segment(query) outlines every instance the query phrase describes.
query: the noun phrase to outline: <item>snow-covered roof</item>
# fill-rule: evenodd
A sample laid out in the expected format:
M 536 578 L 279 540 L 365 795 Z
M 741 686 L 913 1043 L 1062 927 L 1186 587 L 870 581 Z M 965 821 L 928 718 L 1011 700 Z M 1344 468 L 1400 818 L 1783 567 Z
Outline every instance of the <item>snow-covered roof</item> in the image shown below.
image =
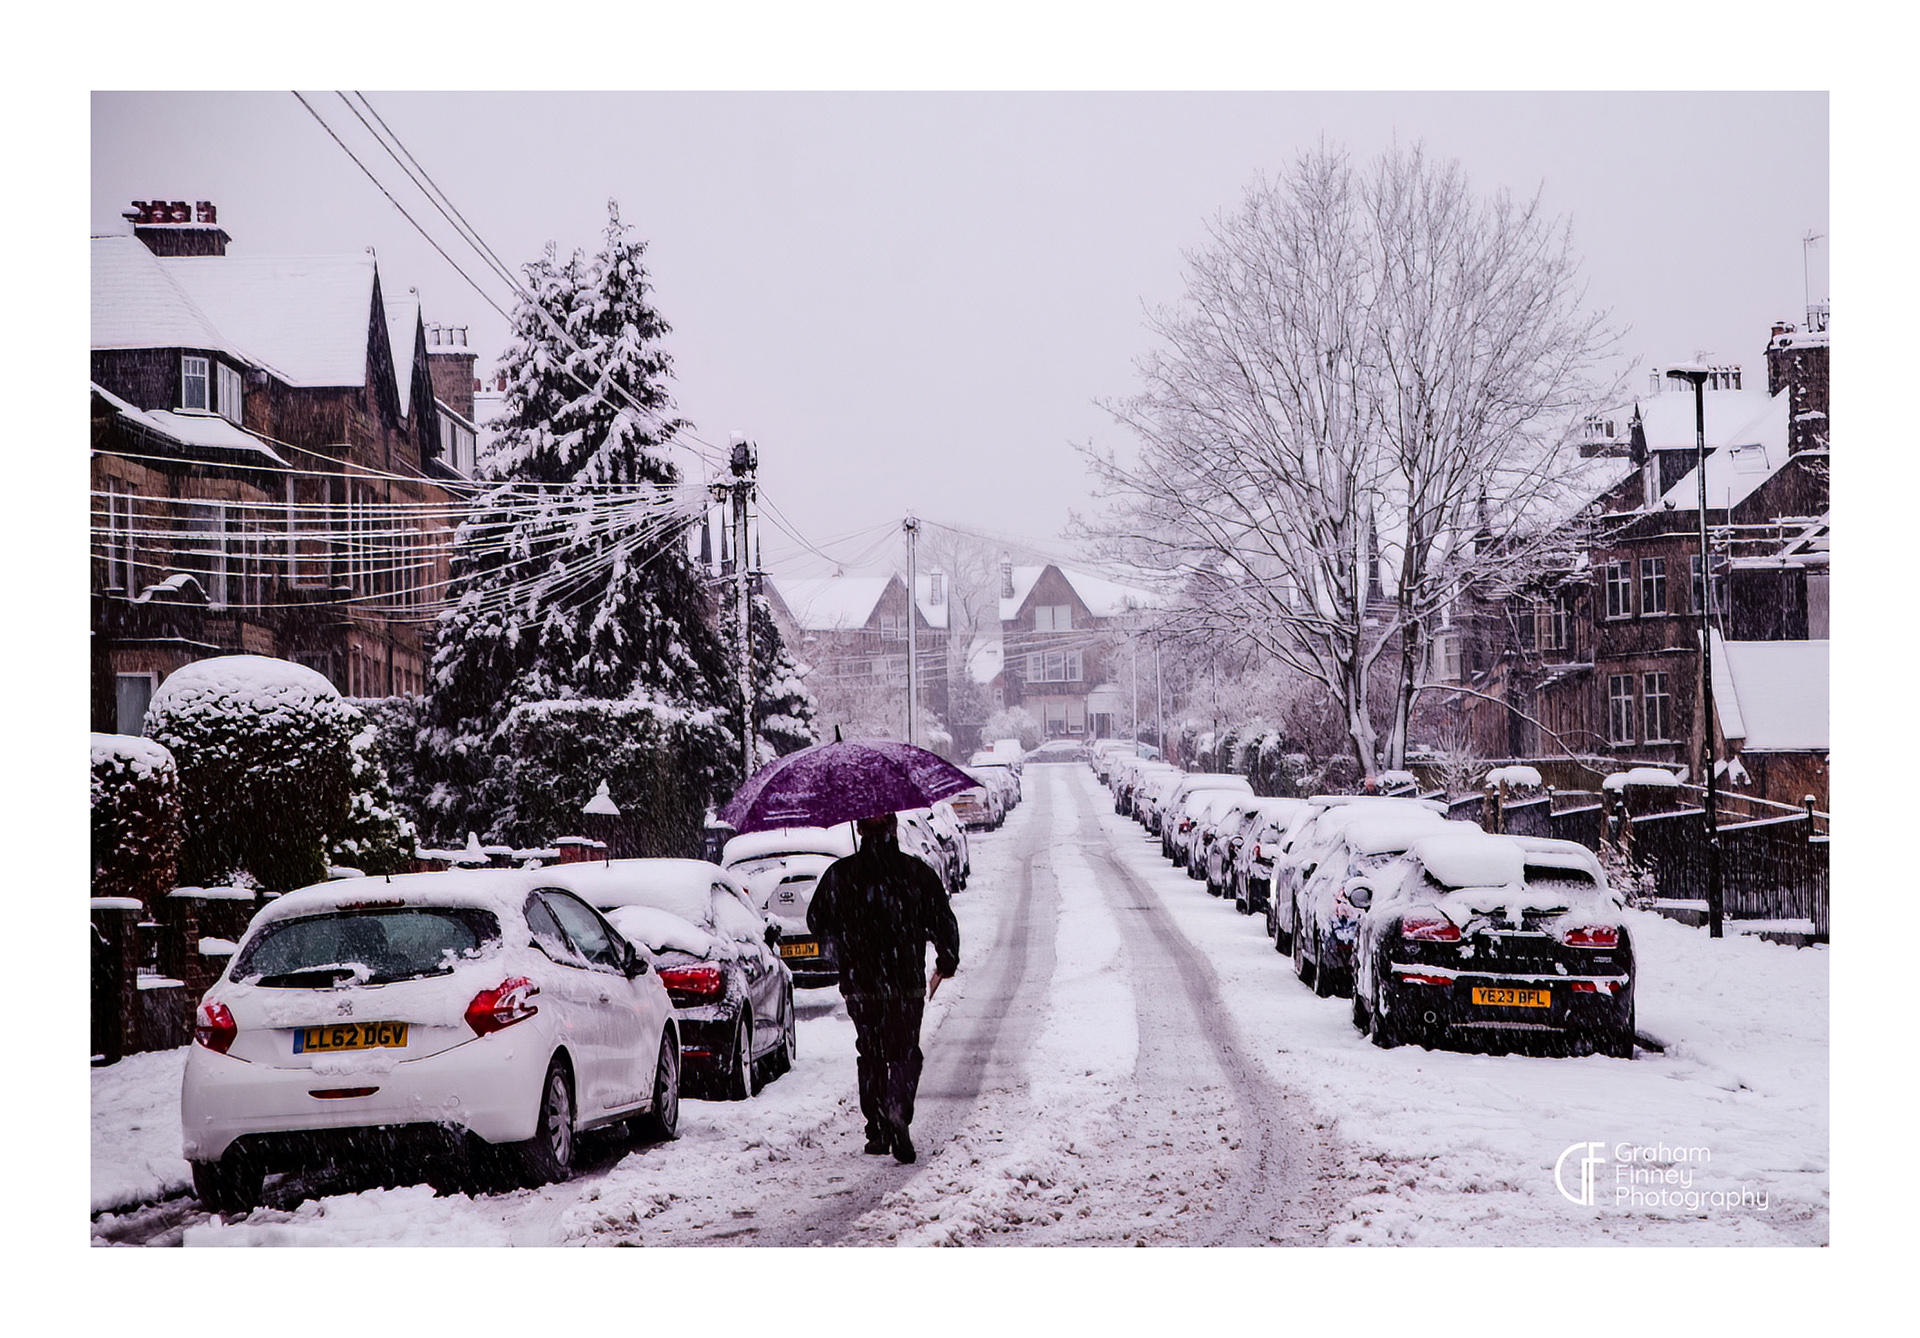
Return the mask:
M 1125 585 L 1088 573 L 1060 567 L 1056 563 L 1037 566 L 1013 566 L 1012 571 L 1012 595 L 1000 599 L 1000 617 L 1003 622 L 1015 620 L 1035 585 L 1050 567 L 1060 573 L 1092 616 L 1098 618 L 1116 617 L 1136 608 L 1158 607 L 1162 602 L 1159 596 L 1149 591 Z
M 91 247 L 91 348 L 100 349 L 175 347 L 212 349 L 241 356 L 214 323 L 144 244 L 131 236 L 93 237 Z
M 820 578 L 770 578 L 800 629 L 818 631 L 843 630 L 864 627 L 871 619 L 878 603 L 893 578 L 836 576 Z
M 932 573 L 919 573 L 916 578 L 916 602 L 921 616 L 929 627 L 943 630 L 948 627 L 948 615 L 950 607 L 951 585 L 949 581 L 940 604 L 932 604 Z
M 998 640 L 987 641 L 983 640 L 975 643 L 968 653 L 967 666 L 969 674 L 976 683 L 988 684 L 1001 673 L 1004 666 L 1004 645 Z
M 405 417 L 410 409 L 413 368 L 418 341 L 424 337 L 420 321 L 420 302 L 412 293 L 396 296 L 383 294 L 383 303 L 401 415 Z
M 165 257 L 158 261 L 205 314 L 244 352 L 270 366 L 293 386 L 343 386 L 364 384 L 367 377 L 367 342 L 376 268 L 372 254 L 354 256 L 244 258 L 229 256 Z
M 1690 388 L 1666 390 L 1635 402 L 1649 450 L 1697 449 L 1698 423 L 1695 396 Z M 1753 387 L 1736 390 L 1708 390 L 1703 397 L 1706 447 L 1710 450 L 1738 437 L 1747 426 L 1763 415 L 1780 396 L 1770 396 L 1764 388 Z
M 1829 747 L 1830 642 L 1826 640 L 1750 641 L 1724 642 L 1714 635 L 1715 706 L 1725 735 L 1744 740 L 1744 751 L 1826 751 Z
M 263 439 L 214 414 L 177 412 L 172 410 L 141 410 L 97 384 L 91 384 L 92 392 L 115 408 L 120 417 L 140 425 L 185 447 L 223 449 L 262 457 L 269 463 L 286 467 L 287 461 Z
M 1752 418 L 1728 431 L 1717 444 L 1713 438 L 1709 418 L 1709 447 L 1715 447 L 1706 458 L 1707 504 L 1710 510 L 1738 505 L 1789 461 L 1788 396 L 1784 390 Z M 1661 505 L 1681 510 L 1695 509 L 1699 502 L 1698 468 L 1690 470 L 1662 495 Z

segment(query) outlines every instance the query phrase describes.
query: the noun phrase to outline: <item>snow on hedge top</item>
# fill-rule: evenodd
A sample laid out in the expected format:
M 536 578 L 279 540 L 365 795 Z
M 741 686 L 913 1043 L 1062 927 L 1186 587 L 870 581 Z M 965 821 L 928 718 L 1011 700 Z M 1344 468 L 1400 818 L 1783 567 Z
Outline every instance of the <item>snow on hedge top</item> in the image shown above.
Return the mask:
M 1658 767 L 1635 767 L 1624 772 L 1609 774 L 1602 782 L 1603 790 L 1619 790 L 1629 785 L 1662 786 L 1671 787 L 1679 785 L 1678 778 L 1672 773 Z
M 90 737 L 91 765 L 97 769 L 105 762 L 112 761 L 142 777 L 157 772 L 175 770 L 175 760 L 171 752 L 159 743 L 143 737 L 117 734 L 93 733 Z
M 1524 765 L 1510 765 L 1490 770 L 1485 779 L 1485 785 L 1497 787 L 1503 784 L 1513 787 L 1540 787 L 1542 783 L 1542 775 L 1535 767 Z
M 284 712 L 306 713 L 323 704 L 347 705 L 329 680 L 315 670 L 278 658 L 240 654 L 195 661 L 175 671 L 163 683 L 150 703 L 150 712 L 171 714 L 183 710 L 213 710 L 237 717 L 271 717 Z

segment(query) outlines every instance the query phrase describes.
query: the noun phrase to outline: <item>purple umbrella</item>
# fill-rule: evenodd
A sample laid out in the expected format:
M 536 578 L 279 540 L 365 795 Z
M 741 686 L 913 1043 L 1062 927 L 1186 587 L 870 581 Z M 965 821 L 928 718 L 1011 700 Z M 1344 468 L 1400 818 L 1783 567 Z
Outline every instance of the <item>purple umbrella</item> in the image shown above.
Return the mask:
M 864 739 L 818 744 L 782 757 L 759 769 L 736 794 L 719 817 L 738 833 L 799 826 L 825 826 L 928 806 L 954 794 L 979 786 L 980 782 L 929 751 L 892 739 Z

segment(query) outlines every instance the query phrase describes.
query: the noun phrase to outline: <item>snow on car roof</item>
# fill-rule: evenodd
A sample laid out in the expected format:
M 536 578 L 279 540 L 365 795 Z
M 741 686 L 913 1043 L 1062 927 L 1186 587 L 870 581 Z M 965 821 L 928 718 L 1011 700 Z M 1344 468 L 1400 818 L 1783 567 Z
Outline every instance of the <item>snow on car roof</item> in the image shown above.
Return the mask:
M 1517 843 L 1498 839 L 1467 824 L 1451 824 L 1463 830 L 1442 832 L 1422 837 L 1409 848 L 1434 880 L 1449 888 L 1494 887 L 1514 885 L 1522 881 L 1524 870 L 1524 851 Z
M 703 958 L 714 956 L 718 941 L 712 934 L 674 913 L 652 906 L 629 905 L 615 907 L 606 911 L 607 918 L 622 935 L 652 952 L 679 951 Z
M 722 851 L 721 864 L 725 867 L 743 860 L 772 854 L 817 853 L 838 857 L 852 854 L 856 844 L 852 824 L 846 823 L 831 828 L 813 827 L 797 827 L 779 828 L 739 835 L 729 840 Z
M 253 926 L 283 919 L 338 910 L 355 905 L 380 906 L 464 906 L 485 909 L 511 917 L 519 915 L 529 888 L 530 870 L 482 869 L 418 873 L 371 879 L 333 880 L 288 892 L 261 909 L 254 917 Z
M 700 927 L 713 924 L 712 887 L 717 881 L 739 885 L 739 880 L 715 864 L 699 859 L 643 858 L 561 865 L 536 871 L 541 886 L 557 886 L 572 892 L 604 911 L 616 906 L 647 905 L 670 912 Z
M 1342 832 L 1343 839 L 1356 854 L 1369 855 L 1396 853 L 1407 850 L 1434 831 L 1436 825 L 1445 821 L 1437 815 L 1409 813 L 1389 815 L 1368 814 L 1347 823 Z

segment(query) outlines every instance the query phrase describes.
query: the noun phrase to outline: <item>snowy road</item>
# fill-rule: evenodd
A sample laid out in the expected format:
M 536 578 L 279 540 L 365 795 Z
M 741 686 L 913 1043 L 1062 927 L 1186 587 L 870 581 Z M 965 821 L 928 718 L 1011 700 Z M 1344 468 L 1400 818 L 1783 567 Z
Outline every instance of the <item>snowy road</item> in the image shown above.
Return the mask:
M 834 990 L 802 992 L 799 1064 L 748 1103 L 686 1102 L 679 1141 L 631 1149 L 606 1140 L 586 1143 L 587 1168 L 569 1184 L 471 1199 L 418 1186 L 288 1196 L 230 1224 L 207 1216 L 185 1194 L 177 1131 L 179 1052 L 137 1056 L 94 1075 L 94 1241 L 99 1244 L 1115 1245 L 1317 1243 L 1825 1243 L 1827 1230 L 1827 953 L 1705 935 L 1648 915 L 1639 919 L 1642 1025 L 1669 1045 L 1634 1061 L 1374 1050 L 1351 1026 L 1344 1001 L 1318 998 L 1295 982 L 1259 928 L 1167 864 L 1081 765 L 1028 767 L 1026 800 L 1001 831 L 975 837 L 972 885 L 953 902 L 962 928 L 962 969 L 928 1008 L 915 1166 L 861 1155 L 851 1027 Z M 1575 1205 L 1555 1185 L 1556 1158 L 1575 1141 L 1706 1150 L 1709 1160 L 1630 1167 L 1700 1194 L 1744 1192 L 1756 1203 L 1642 1199 Z

